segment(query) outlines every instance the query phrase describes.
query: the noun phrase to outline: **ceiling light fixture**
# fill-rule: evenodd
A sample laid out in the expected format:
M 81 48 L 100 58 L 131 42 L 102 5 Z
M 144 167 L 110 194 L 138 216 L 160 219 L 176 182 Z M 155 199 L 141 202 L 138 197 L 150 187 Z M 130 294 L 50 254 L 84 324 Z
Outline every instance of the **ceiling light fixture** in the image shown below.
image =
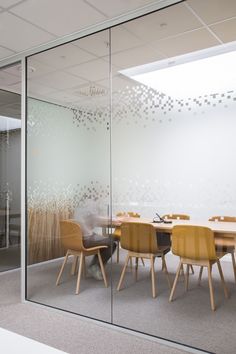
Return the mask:
M 236 57 L 236 42 L 233 42 L 228 45 L 223 45 L 203 50 L 180 56 L 143 65 L 120 71 L 120 73 L 138 82 L 176 99 L 181 99 L 202 96 L 208 94 L 215 94 L 221 92 L 228 91 L 236 89 L 236 73 L 235 69 Z

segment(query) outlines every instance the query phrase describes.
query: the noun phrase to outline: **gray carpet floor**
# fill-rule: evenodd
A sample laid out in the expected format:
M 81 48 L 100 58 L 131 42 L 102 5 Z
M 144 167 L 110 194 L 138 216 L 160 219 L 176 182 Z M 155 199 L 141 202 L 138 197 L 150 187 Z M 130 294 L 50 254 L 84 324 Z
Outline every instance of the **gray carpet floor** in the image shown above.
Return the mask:
M 119 354 L 133 353 L 160 354 L 179 354 L 187 352 L 157 343 L 155 341 L 149 340 L 105 327 L 94 322 L 84 320 L 80 317 L 62 312 L 40 307 L 30 303 L 20 303 L 20 271 L 5 273 L 0 274 L 0 327 L 4 328 L 46 344 L 71 354 L 92 354 L 99 353 L 108 354 L 112 353 Z M 45 285 L 40 277 L 40 271 L 34 267 L 35 277 L 35 282 L 34 291 L 34 298 L 38 290 L 41 295 L 40 288 Z M 52 281 L 59 265 L 51 265 L 48 270 L 44 268 L 44 275 L 50 273 Z M 54 288 L 52 282 L 48 288 L 48 297 L 54 297 L 56 293 L 50 291 Z M 91 291 L 85 280 L 82 294 Z M 7 354 L 7 348 L 1 348 L 1 353 Z M 70 298 L 64 297 L 65 302 L 70 301 Z M 61 291 L 62 286 L 56 291 Z M 79 300 L 74 294 L 74 299 Z M 96 290 L 93 294 L 96 296 Z M 57 301 L 60 298 L 58 294 Z M 33 285 L 31 280 L 31 287 Z M 73 301 L 71 305 L 73 308 Z M 23 353 L 27 354 L 33 353 Z
M 204 271 L 202 285 L 197 287 L 198 268 L 195 266 L 195 274 L 190 276 L 190 288 L 188 292 L 184 292 L 184 282 L 182 277 L 178 284 L 175 299 L 172 303 L 168 303 L 169 291 L 167 281 L 164 274 L 161 270 L 161 262 L 155 261 L 158 296 L 154 300 L 151 296 L 151 285 L 148 261 L 144 267 L 140 265 L 139 270 L 139 279 L 135 283 L 133 271 L 129 268 L 126 274 L 122 290 L 117 293 L 116 288 L 126 253 L 122 252 L 120 264 L 112 264 L 112 278 L 113 290 L 111 290 L 111 279 L 108 288 L 104 288 L 104 284 L 89 277 L 82 279 L 81 292 L 78 296 L 75 295 L 76 277 L 70 275 L 70 263 L 66 268 L 59 286 L 55 287 L 55 280 L 62 260 L 51 263 L 38 265 L 30 268 L 28 272 L 28 298 L 34 301 L 105 321 L 110 322 L 112 317 L 112 323 L 168 339 L 216 353 L 232 354 L 236 353 L 235 330 L 236 302 L 236 286 L 234 282 L 232 266 L 231 262 L 223 261 L 222 265 L 230 295 L 230 299 L 225 299 L 216 266 L 213 271 L 214 289 L 217 310 L 212 312 L 210 306 L 208 285 L 206 271 Z M 172 255 L 166 255 L 167 263 L 172 281 L 177 267 L 178 259 Z M 111 292 L 113 309 L 111 314 Z

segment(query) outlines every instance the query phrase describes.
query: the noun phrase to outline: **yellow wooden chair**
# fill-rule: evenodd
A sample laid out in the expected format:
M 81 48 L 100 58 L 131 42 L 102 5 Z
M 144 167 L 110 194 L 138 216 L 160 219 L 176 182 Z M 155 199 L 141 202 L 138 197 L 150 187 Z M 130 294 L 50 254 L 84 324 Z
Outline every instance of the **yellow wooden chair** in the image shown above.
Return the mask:
M 116 227 L 112 235 L 114 239 L 117 243 L 117 263 L 119 263 L 119 256 L 120 246 L 121 230 L 120 226 L 118 227 Z M 119 212 L 115 215 L 118 217 L 124 217 L 126 216 L 131 217 L 140 218 L 140 214 L 139 214 L 135 212 Z M 131 264 L 132 266 L 132 261 Z
M 58 276 L 56 281 L 56 285 L 59 285 L 60 279 L 65 266 L 69 255 L 74 255 L 74 261 L 72 267 L 72 274 L 75 274 L 77 263 L 78 257 L 80 257 L 76 290 L 76 294 L 79 294 L 80 283 L 83 267 L 85 271 L 85 257 L 97 254 L 98 256 L 100 266 L 105 286 L 107 288 L 107 281 L 103 263 L 101 257 L 100 250 L 108 246 L 99 246 L 88 248 L 84 248 L 83 243 L 82 232 L 79 223 L 72 221 L 67 220 L 65 221 L 60 221 L 60 235 L 63 247 L 66 251 L 66 255 L 62 265 Z
M 190 216 L 186 214 L 166 214 L 161 217 L 165 220 L 190 220 Z M 192 274 L 194 274 L 194 270 L 192 264 L 190 267 Z M 183 265 L 181 269 L 182 273 L 184 273 Z
M 232 238 L 228 237 L 226 238 L 219 235 L 220 236 L 216 236 L 215 239 L 216 251 L 223 251 L 223 252 L 231 254 L 231 256 L 233 268 L 235 283 L 236 281 L 236 270 L 235 251 L 235 241 L 233 237 Z M 209 221 L 226 222 L 236 222 L 236 217 L 228 216 L 214 216 L 210 218 Z
M 167 268 L 165 260 L 165 254 L 170 251 L 170 248 L 167 246 L 158 247 L 156 233 L 156 231 L 152 224 L 129 222 L 121 224 L 121 244 L 122 248 L 128 251 L 125 262 L 118 285 L 117 290 L 119 291 L 121 287 L 125 273 L 129 261 L 133 256 L 136 260 L 135 269 L 135 278 L 137 281 L 138 269 L 138 258 L 150 259 L 151 265 L 152 294 L 153 298 L 156 297 L 155 276 L 154 266 L 154 262 L 156 257 L 161 257 L 164 265 L 164 270 L 167 277 L 168 283 L 171 288 L 171 285 Z
M 228 292 L 226 287 L 220 262 L 220 258 L 226 254 L 222 252 L 220 253 L 215 251 L 214 234 L 210 228 L 200 226 L 180 225 L 173 227 L 172 234 L 172 253 L 180 257 L 180 260 L 176 275 L 170 295 L 169 301 L 172 301 L 176 287 L 182 264 L 187 264 L 187 274 L 185 280 L 185 289 L 188 290 L 189 270 L 190 265 L 194 265 L 202 267 L 207 267 L 208 271 L 208 277 L 210 293 L 211 309 L 215 311 L 215 305 L 212 280 L 212 268 L 213 264 L 217 263 L 218 268 L 224 292 L 226 298 L 228 298 Z

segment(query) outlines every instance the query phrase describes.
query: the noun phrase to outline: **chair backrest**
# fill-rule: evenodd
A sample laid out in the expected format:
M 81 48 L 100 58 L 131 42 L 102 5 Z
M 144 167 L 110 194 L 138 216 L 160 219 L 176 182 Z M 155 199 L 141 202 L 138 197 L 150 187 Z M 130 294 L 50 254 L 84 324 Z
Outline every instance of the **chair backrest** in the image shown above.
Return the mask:
M 213 216 L 209 218 L 209 221 L 213 221 L 226 222 L 236 222 L 236 217 L 230 216 Z
M 83 243 L 82 231 L 80 226 L 77 222 L 69 220 L 62 220 L 64 221 L 60 221 L 60 235 L 62 244 L 65 249 L 70 249 L 79 251 L 84 250 Z
M 212 230 L 206 227 L 199 226 L 183 225 L 178 225 L 173 227 L 172 234 L 172 250 L 173 254 L 177 255 L 183 258 L 187 258 L 197 260 L 212 260 L 216 259 L 216 255 L 214 239 L 214 234 Z
M 121 245 L 124 249 L 135 252 L 140 253 L 158 253 L 158 246 L 157 242 L 156 231 L 153 225 L 145 223 L 131 222 L 122 223 L 121 228 Z
M 119 212 L 115 215 L 118 217 L 127 216 L 131 217 L 135 217 L 140 218 L 140 214 L 139 214 L 135 212 L 130 212 L 131 211 L 127 212 Z
M 178 220 L 178 219 L 181 220 L 190 220 L 190 216 L 185 214 L 167 214 L 162 216 L 163 219 Z

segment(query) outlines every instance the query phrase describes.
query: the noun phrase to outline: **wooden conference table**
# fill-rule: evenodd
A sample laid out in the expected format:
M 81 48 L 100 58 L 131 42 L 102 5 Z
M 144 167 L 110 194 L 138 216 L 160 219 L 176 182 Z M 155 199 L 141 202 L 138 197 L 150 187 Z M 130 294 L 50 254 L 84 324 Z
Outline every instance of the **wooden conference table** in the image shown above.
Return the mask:
M 112 227 L 120 226 L 123 222 L 149 223 L 154 226 L 157 231 L 162 232 L 171 233 L 174 226 L 179 225 L 185 225 L 202 226 L 210 228 L 214 233 L 215 237 L 219 237 L 227 239 L 232 242 L 232 238 L 236 244 L 236 222 L 231 222 L 209 221 L 205 221 L 183 220 L 170 220 L 173 222 L 169 224 L 167 223 L 154 223 L 151 219 L 145 218 L 123 217 L 117 217 L 112 220 Z

